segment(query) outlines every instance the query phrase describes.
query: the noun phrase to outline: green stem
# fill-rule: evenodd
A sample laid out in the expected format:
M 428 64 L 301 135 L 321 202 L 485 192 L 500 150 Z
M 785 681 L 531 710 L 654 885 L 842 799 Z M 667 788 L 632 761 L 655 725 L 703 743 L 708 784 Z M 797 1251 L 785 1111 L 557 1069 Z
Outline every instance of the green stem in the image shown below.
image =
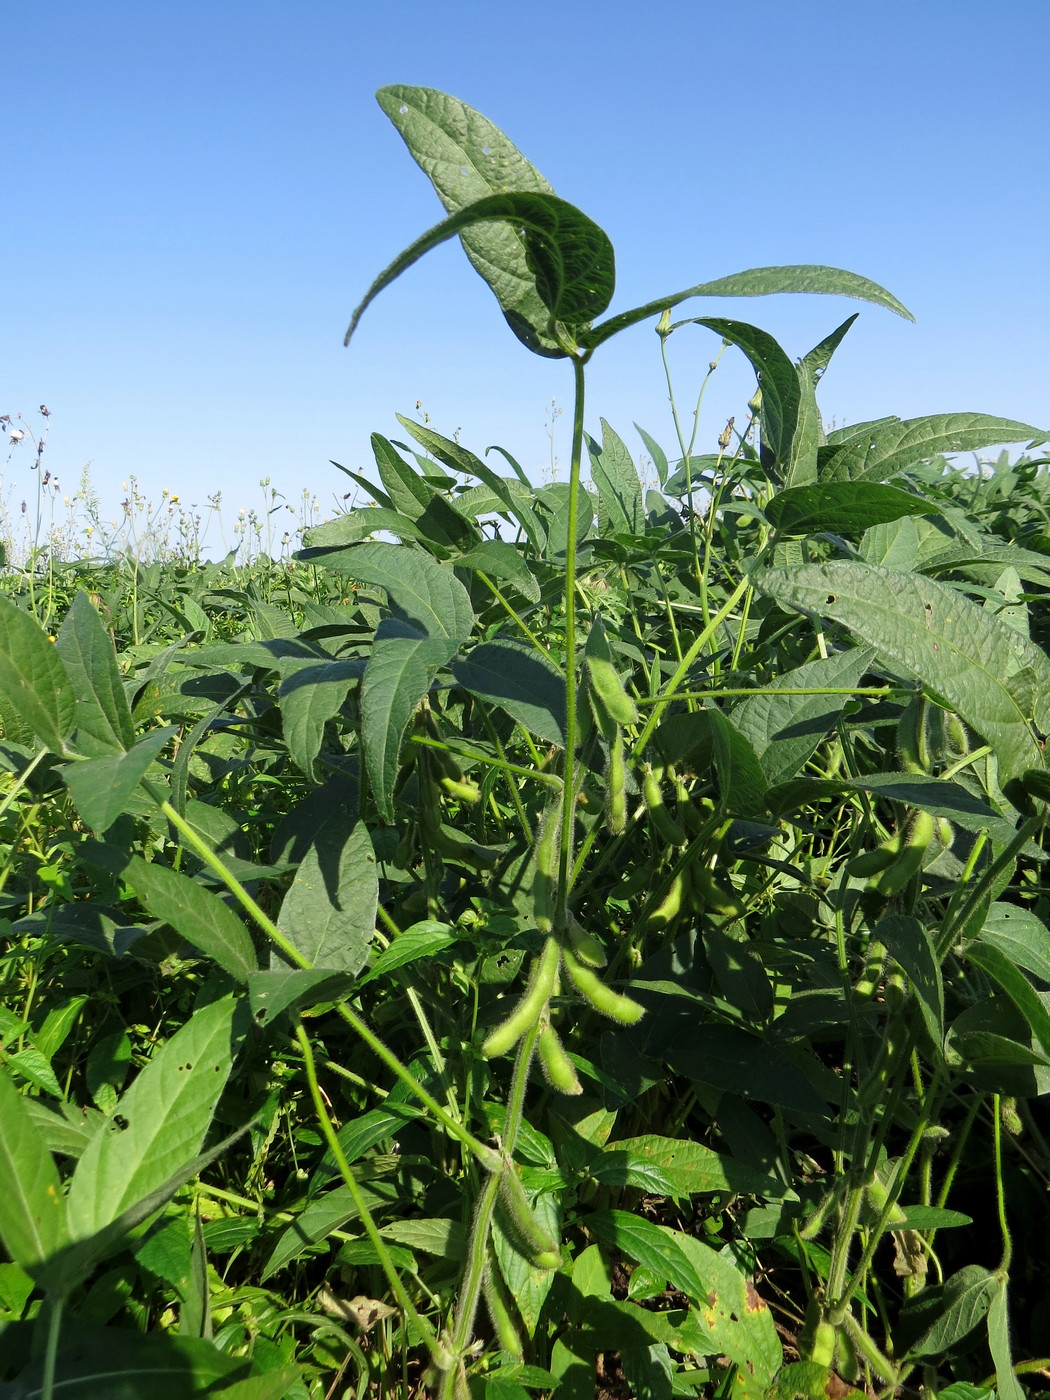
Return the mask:
M 997 1272 L 1003 1279 L 1008 1273 L 1012 1259 L 1012 1240 L 1007 1221 L 1002 1166 L 1001 1117 L 1001 1102 L 1000 1095 L 995 1093 L 992 1100 L 993 1116 L 993 1144 L 998 1215 L 1003 1245 L 1002 1255 Z
M 53 1400 L 55 1386 L 57 1354 L 64 1306 L 64 1299 L 60 1296 L 51 1296 L 51 1313 L 49 1319 L 40 1395 L 40 1400 Z
M 325 1139 L 346 1185 L 362 1223 L 405 1318 L 414 1325 L 418 1334 L 424 1341 L 435 1363 L 439 1365 L 444 1361 L 444 1351 L 430 1323 L 418 1313 L 401 1281 L 385 1243 L 372 1216 L 336 1133 L 320 1090 L 312 1047 L 301 1022 L 297 1020 L 295 1034 L 303 1058 L 314 1108 Z
M 339 1002 L 336 1011 L 358 1036 L 424 1105 L 449 1134 L 467 1147 L 488 1170 L 498 1170 L 499 1155 L 473 1135 L 433 1098 L 404 1065 L 345 1002 Z M 167 800 L 144 784 L 167 818 L 192 848 L 223 882 L 246 911 L 289 961 L 307 971 L 313 966 L 287 939 L 241 884 Z
M 482 1190 L 474 1218 L 465 1271 L 457 1302 L 451 1349 L 456 1366 L 443 1377 L 439 1400 L 453 1400 L 461 1386 L 460 1368 L 468 1352 L 488 1258 L 488 1244 L 499 1190 L 500 1172 L 491 1171 Z M 501 1169 L 507 1169 L 518 1135 L 529 1071 L 539 1033 L 538 1021 L 526 1034 L 520 1042 L 509 1092 L 501 1145 L 504 1160 Z
M 576 555 L 578 531 L 580 484 L 584 428 L 585 382 L 584 362 L 577 356 L 573 356 L 574 384 L 574 413 L 569 488 L 564 596 L 565 600 L 565 672 L 566 683 L 565 734 L 565 762 L 560 843 L 559 875 L 556 904 L 558 926 L 564 929 L 571 874 L 576 795 L 575 760 L 577 718 L 576 635 Z

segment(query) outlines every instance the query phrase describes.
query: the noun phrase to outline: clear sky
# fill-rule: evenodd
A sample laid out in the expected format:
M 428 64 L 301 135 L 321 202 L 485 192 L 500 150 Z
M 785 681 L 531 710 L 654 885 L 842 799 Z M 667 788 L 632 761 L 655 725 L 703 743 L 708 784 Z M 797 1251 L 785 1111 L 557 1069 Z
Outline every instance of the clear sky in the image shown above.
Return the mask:
M 747 5 L 719 0 L 532 0 L 527 4 L 353 0 L 36 0 L 8 7 L 4 27 L 4 288 L 1 414 L 52 410 L 47 463 L 70 491 L 89 460 L 93 485 L 111 509 L 132 473 L 152 500 L 166 488 L 193 502 L 221 490 L 225 509 L 261 503 L 260 477 L 294 501 L 307 488 L 327 512 L 349 484 L 328 459 L 371 473 L 370 432 L 399 436 L 395 413 L 427 412 L 432 426 L 478 451 L 500 442 L 540 479 L 548 470 L 550 401 L 564 408 L 553 446 L 563 464 L 568 450 L 570 371 L 521 348 L 456 243 L 433 252 L 374 303 L 349 351 L 340 343 L 351 311 L 374 274 L 443 212 L 372 94 L 392 81 L 434 86 L 466 100 L 503 128 L 558 191 L 605 227 L 617 248 L 618 286 L 612 311 L 746 267 L 810 261 L 848 268 L 884 284 L 915 313 L 917 326 L 866 306 L 820 387 L 825 418 L 841 421 L 975 409 L 1050 427 L 1050 149 L 1044 61 L 1050 44 L 1048 0 L 752 0 Z M 632 420 L 673 448 L 656 336 L 643 324 L 600 350 L 592 363 L 589 428 L 603 415 L 640 451 Z M 797 357 L 861 304 L 834 298 L 691 302 L 692 315 L 733 315 L 766 327 Z M 728 351 L 711 389 L 699 445 L 709 451 L 730 412 L 742 416 L 754 382 L 742 358 Z M 718 342 L 699 330 L 672 340 L 683 403 Z M 3 489 L 24 497 L 31 458 L 27 443 L 12 455 Z

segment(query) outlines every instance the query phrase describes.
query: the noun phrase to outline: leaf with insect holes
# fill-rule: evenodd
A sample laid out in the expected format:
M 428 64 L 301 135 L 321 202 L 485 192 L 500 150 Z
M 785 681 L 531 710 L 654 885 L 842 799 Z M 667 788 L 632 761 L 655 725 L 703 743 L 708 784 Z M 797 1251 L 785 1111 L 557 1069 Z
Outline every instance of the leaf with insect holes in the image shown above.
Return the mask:
M 243 1034 L 233 1029 L 237 1003 L 227 996 L 195 1011 L 185 1025 L 160 1047 L 122 1097 L 113 1119 L 87 1146 L 74 1172 L 68 1195 L 69 1228 L 73 1238 L 86 1238 L 101 1230 L 141 1197 L 146 1197 L 199 1152 Z

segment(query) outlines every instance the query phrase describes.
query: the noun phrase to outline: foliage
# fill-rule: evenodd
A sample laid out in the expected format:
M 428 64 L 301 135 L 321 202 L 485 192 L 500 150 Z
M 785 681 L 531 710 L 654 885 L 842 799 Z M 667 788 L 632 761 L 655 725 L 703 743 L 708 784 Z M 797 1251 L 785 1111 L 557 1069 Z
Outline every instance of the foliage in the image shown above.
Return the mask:
M 1043 873 L 1050 662 L 1043 643 L 1050 554 L 1045 463 L 1027 456 L 963 474 L 940 454 L 1042 439 L 1035 427 L 974 413 L 823 431 L 814 387 L 854 317 L 796 363 L 766 332 L 729 318 L 670 319 L 682 299 L 789 291 L 853 295 L 906 315 L 883 288 L 834 268 L 761 269 L 707 282 L 600 322 L 615 293 L 612 244 L 477 113 L 444 94 L 398 86 L 378 97 L 444 202 L 447 218 L 390 265 L 357 311 L 432 246 L 458 235 L 526 348 L 570 362 L 576 395 L 569 482 L 535 486 L 506 451 L 509 476 L 428 425 L 401 419 L 406 441 L 373 436 L 372 503 L 311 529 L 296 559 L 233 579 L 217 565 L 84 564 L 52 577 L 43 596 L 15 575 L 0 602 L 4 999 L 0 1020 L 1 1396 L 461 1397 L 818 1397 L 919 1385 L 955 1397 L 1018 1396 L 1049 1331 L 1041 1247 L 1050 1159 L 1043 1096 L 1050 1087 L 1050 941 Z M 611 334 L 656 316 L 660 348 L 696 325 L 747 356 L 759 380 L 746 425 L 703 455 L 680 431 L 672 458 L 641 433 L 662 490 L 645 490 L 626 442 L 602 419 L 600 440 L 584 433 L 585 364 Z

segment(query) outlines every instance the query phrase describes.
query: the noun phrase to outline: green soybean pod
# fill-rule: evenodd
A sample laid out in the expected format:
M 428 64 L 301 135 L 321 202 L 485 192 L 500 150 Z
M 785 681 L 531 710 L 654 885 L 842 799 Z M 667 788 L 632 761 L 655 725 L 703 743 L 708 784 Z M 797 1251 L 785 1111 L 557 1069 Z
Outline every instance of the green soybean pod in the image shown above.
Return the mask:
M 731 917 L 741 917 L 745 911 L 745 905 L 731 884 L 726 880 L 719 879 L 709 867 L 699 866 L 690 872 L 690 881 L 699 901 L 716 913 Z
M 670 845 L 676 847 L 684 845 L 688 838 L 681 826 L 671 815 L 665 806 L 660 782 L 655 772 L 650 768 L 645 771 L 643 779 L 643 798 L 647 809 L 657 831 Z
M 873 1227 L 881 1217 L 889 1202 L 889 1192 L 884 1182 L 877 1175 L 873 1175 L 864 1188 L 864 1204 L 861 1216 L 862 1223 Z M 907 1219 L 906 1211 L 895 1201 L 890 1207 L 887 1219 L 887 1228 L 892 1229 L 900 1227 Z
M 616 992 L 604 984 L 594 972 L 582 965 L 568 948 L 562 948 L 562 960 L 570 978 L 578 991 L 596 1011 L 622 1024 L 636 1024 L 644 1014 L 644 1008 L 633 999 Z
M 493 1327 L 500 1345 L 503 1350 L 520 1359 L 523 1354 L 523 1347 L 516 1323 L 512 1317 L 507 1299 L 504 1295 L 505 1287 L 495 1265 L 491 1263 L 485 1269 L 482 1278 L 482 1292 Z
M 538 1050 L 541 1068 L 545 1078 L 553 1089 L 568 1096 L 576 1096 L 582 1094 L 582 1088 L 573 1063 L 566 1052 L 557 1031 L 548 1024 L 541 1030 L 538 1042 Z
M 861 1000 L 868 1000 L 873 996 L 882 976 L 886 961 L 887 951 L 885 944 L 876 939 L 872 939 L 868 946 L 863 969 L 854 989 L 854 995 Z
M 444 774 L 439 780 L 439 785 L 446 794 L 461 801 L 473 804 L 481 800 L 481 788 L 475 783 L 467 779 L 459 780 Z
M 502 1208 L 509 1238 L 535 1268 L 550 1270 L 556 1269 L 561 1261 L 557 1243 L 549 1234 L 538 1219 L 525 1193 L 522 1183 L 512 1162 L 506 1158 L 499 1180 L 499 1201 Z
M 889 867 L 899 857 L 901 846 L 901 834 L 897 833 L 888 840 L 872 850 L 862 852 L 852 858 L 846 865 L 847 874 L 852 877 L 865 878 L 878 874 Z
M 623 685 L 606 638 L 602 621 L 599 617 L 592 626 L 585 647 L 585 660 L 592 706 L 599 725 L 606 735 L 611 725 L 635 725 L 640 721 L 637 707 Z
M 626 823 L 626 761 L 624 740 L 622 731 L 617 724 L 610 747 L 607 780 L 608 803 L 607 822 L 610 831 L 615 835 L 623 831 Z
M 668 891 L 661 903 L 650 912 L 645 926 L 650 929 L 659 929 L 669 927 L 678 917 L 681 911 L 685 889 L 685 881 L 683 873 L 679 871 L 675 875 Z
M 534 920 L 538 929 L 545 933 L 551 932 L 553 925 L 554 901 L 557 877 L 562 811 L 560 802 L 556 802 L 548 808 L 542 819 L 535 847 L 535 871 L 533 883 Z
M 487 1059 L 507 1054 L 539 1019 L 553 991 L 558 970 L 560 950 L 556 939 L 549 936 L 540 955 L 534 962 L 528 986 L 512 1012 L 488 1034 L 482 1046 L 482 1053 Z
M 881 895 L 889 896 L 900 892 L 921 869 L 924 856 L 935 834 L 935 821 L 932 815 L 919 808 L 907 827 L 899 855 L 894 863 L 882 872 L 875 885 Z
M 605 950 L 600 941 L 582 927 L 571 911 L 567 918 L 567 930 L 572 948 L 578 958 L 586 965 L 596 968 L 604 967 L 608 961 Z

